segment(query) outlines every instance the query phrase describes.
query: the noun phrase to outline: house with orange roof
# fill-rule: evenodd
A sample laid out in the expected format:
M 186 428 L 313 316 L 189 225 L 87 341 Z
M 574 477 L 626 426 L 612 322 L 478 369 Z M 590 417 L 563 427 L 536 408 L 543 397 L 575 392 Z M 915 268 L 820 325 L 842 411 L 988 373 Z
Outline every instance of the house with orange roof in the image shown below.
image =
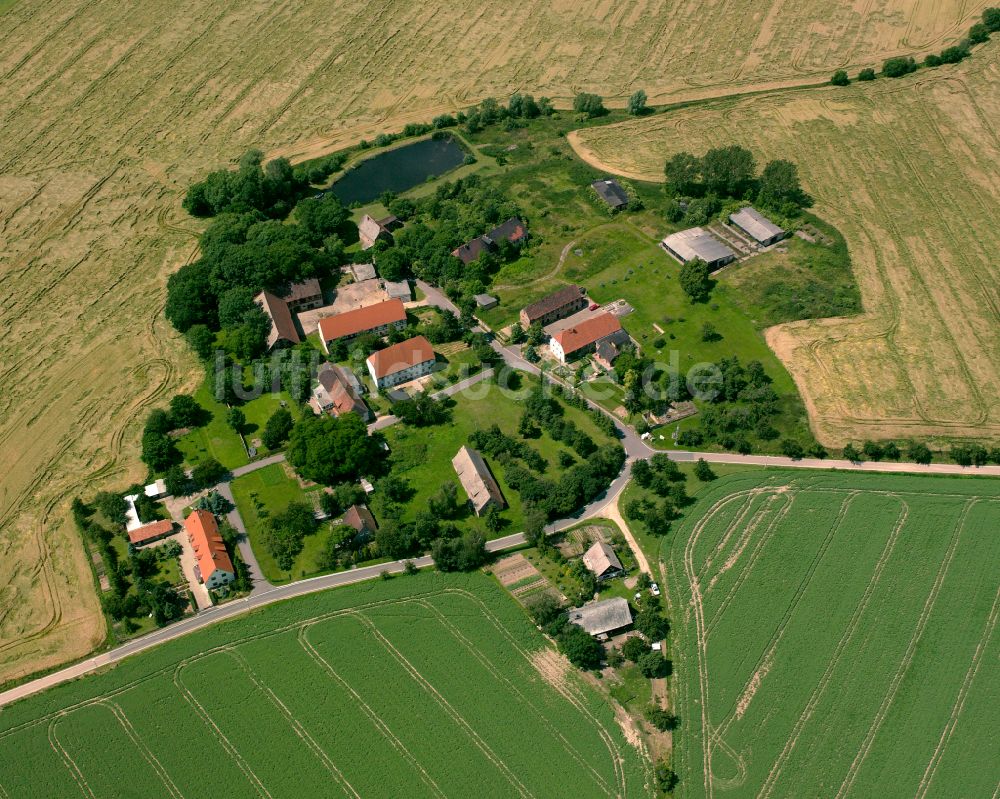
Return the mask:
M 628 336 L 624 332 L 617 317 L 609 313 L 602 313 L 559 331 L 551 337 L 549 346 L 552 353 L 562 364 L 595 350 L 599 342 L 611 338 L 616 339 Z
M 393 329 L 400 329 L 406 326 L 406 312 L 403 302 L 398 299 L 391 299 L 331 316 L 325 317 L 319 321 L 318 329 L 325 352 L 330 353 L 329 344 L 340 339 L 349 340 L 363 334 L 369 333 L 380 336 L 387 334 Z
M 135 546 L 139 546 L 159 540 L 172 534 L 174 526 L 172 520 L 158 520 L 127 531 L 128 538 L 130 543 Z
M 374 382 L 379 389 L 400 385 L 430 373 L 435 365 L 436 357 L 431 344 L 424 336 L 417 336 L 371 354 L 367 360 L 368 369 Z
M 185 528 L 195 556 L 195 572 L 197 579 L 210 589 L 214 589 L 230 583 L 235 579 L 235 571 L 213 514 L 203 509 L 193 510 L 185 521 Z

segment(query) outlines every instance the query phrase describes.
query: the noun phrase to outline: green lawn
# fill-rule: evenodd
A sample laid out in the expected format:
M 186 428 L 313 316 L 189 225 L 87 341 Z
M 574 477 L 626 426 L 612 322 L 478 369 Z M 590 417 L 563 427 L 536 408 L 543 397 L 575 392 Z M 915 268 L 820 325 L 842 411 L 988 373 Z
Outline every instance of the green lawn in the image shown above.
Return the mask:
M 249 463 L 249 459 L 237 433 L 228 425 L 226 419 L 228 408 L 216 400 L 212 392 L 210 382 L 206 381 L 193 395 L 196 401 L 212 415 L 206 425 L 192 430 L 178 439 L 177 443 L 186 463 L 190 465 L 207 458 L 214 458 L 227 468 L 231 469 Z M 276 393 L 269 392 L 240 406 L 247 420 L 245 435 L 248 445 L 261 434 L 269 418 L 284 402 L 294 419 L 300 415 L 299 407 L 286 391 Z M 263 446 L 258 449 L 258 455 L 266 455 L 269 451 Z
M 492 383 L 484 381 L 471 389 L 456 396 L 451 421 L 431 428 L 413 428 L 401 423 L 388 428 L 384 432 L 390 448 L 394 471 L 407 479 L 416 493 L 405 507 L 405 518 L 413 519 L 419 510 L 426 508 L 428 499 L 438 491 L 444 482 L 453 482 L 458 488 L 460 497 L 464 496 L 451 462 L 460 447 L 469 443 L 469 436 L 473 431 L 497 424 L 509 435 L 517 436 L 518 423 L 523 412 L 522 404 L 506 396 Z M 510 506 L 503 514 L 508 523 L 499 536 L 523 530 L 523 512 L 519 495 L 507 485 L 502 465 L 490 459 L 489 464 Z M 569 449 L 544 433 L 540 438 L 528 441 L 550 463 L 544 477 L 556 480 L 562 471 L 558 464 L 558 453 Z M 566 418 L 573 421 L 599 444 L 608 443 L 608 438 L 598 430 L 587 414 L 576 409 L 565 407 Z M 522 389 L 527 391 L 532 382 L 525 376 Z
M 304 491 L 296 479 L 288 477 L 283 464 L 273 464 L 233 480 L 232 485 L 233 494 L 247 529 L 251 545 L 266 579 L 273 584 L 282 584 L 317 572 L 315 557 L 322 545 L 325 534 L 329 529 L 329 524 L 322 524 L 316 533 L 306 537 L 304 548 L 289 571 L 283 571 L 263 546 L 260 540 L 267 518 L 281 512 L 293 501 L 310 501 L 307 494 L 321 489 L 315 487 Z
M 247 464 L 249 459 L 237 433 L 225 422 L 228 409 L 213 396 L 210 383 L 206 381 L 193 395 L 196 401 L 212 416 L 206 425 L 192 430 L 177 440 L 177 444 L 187 464 L 190 465 L 212 457 L 229 469 Z

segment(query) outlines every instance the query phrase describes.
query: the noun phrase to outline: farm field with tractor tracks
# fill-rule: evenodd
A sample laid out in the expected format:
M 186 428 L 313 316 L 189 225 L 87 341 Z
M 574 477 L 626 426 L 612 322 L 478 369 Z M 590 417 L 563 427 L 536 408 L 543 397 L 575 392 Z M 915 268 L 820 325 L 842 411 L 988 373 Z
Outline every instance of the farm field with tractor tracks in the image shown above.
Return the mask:
M 996 662 L 999 655 L 1000 582 L 995 567 L 1000 557 L 1000 488 L 993 479 L 763 471 L 731 474 L 706 486 L 660 553 L 667 565 L 675 667 L 671 690 L 681 725 L 674 738 L 674 767 L 680 776 L 679 795 L 687 797 L 798 796 L 992 796 L 1000 779 L 1000 741 L 987 733 L 1000 693 Z

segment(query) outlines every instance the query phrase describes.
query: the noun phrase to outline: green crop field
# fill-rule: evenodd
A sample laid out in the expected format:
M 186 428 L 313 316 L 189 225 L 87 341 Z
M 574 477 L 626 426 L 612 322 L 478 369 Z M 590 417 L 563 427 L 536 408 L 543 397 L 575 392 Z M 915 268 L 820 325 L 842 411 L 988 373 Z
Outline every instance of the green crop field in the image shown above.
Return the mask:
M 996 708 L 1000 705 L 1000 639 L 996 629 L 1000 608 L 1000 484 L 991 480 L 879 475 L 800 474 L 778 470 L 729 475 L 706 487 L 664 550 L 669 563 L 668 589 L 674 622 L 674 692 L 682 727 L 675 738 L 675 764 L 684 796 L 833 797 L 996 796 L 1000 770 L 1000 740 L 995 733 Z
M 563 666 L 514 601 L 483 576 L 447 576 L 435 573 L 346 588 L 283 603 L 191 635 L 126 661 L 110 672 L 65 685 L 5 709 L 0 722 L 0 797 L 171 797 L 212 795 L 218 797 L 469 797 L 630 797 L 647 795 L 647 777 L 639 751 L 627 744 L 611 713 L 595 691 Z

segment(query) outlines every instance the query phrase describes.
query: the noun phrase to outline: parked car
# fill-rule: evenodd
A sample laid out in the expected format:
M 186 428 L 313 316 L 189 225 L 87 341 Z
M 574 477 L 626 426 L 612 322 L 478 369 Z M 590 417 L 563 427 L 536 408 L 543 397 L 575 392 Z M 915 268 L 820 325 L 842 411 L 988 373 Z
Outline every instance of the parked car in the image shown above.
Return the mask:
M 589 307 L 589 311 L 594 311 L 598 309 L 600 307 L 598 303 L 591 303 Z
M 660 596 L 660 590 L 656 582 L 650 584 L 649 592 L 654 596 Z

